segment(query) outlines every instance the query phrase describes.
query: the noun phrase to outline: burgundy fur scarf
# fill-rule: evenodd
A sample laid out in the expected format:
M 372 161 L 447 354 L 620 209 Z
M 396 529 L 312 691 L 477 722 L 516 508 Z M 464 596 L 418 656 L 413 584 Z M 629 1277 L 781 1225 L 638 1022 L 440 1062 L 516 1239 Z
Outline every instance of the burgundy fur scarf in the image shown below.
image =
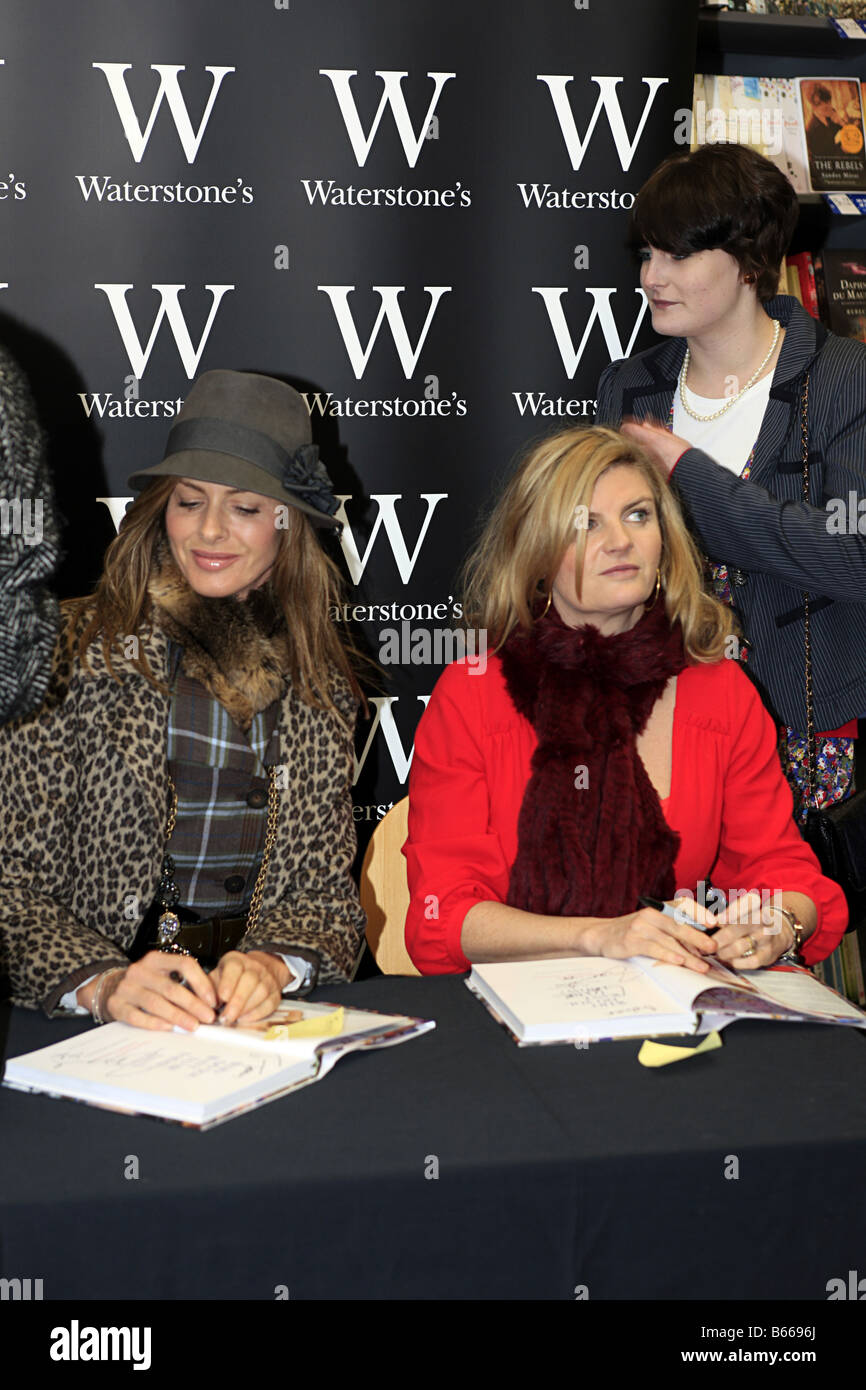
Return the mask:
M 670 624 L 661 603 L 646 612 L 630 631 L 605 637 L 594 627 L 569 628 L 553 609 L 529 631 L 517 630 L 502 650 L 503 671 L 510 696 L 518 710 L 530 720 L 539 739 L 518 820 L 518 851 L 512 868 L 507 902 L 526 911 L 561 916 L 618 916 L 636 910 L 640 893 L 670 900 L 675 889 L 673 867 L 680 837 L 668 827 L 657 796 L 637 751 L 636 742 L 668 680 L 685 666 L 681 628 Z

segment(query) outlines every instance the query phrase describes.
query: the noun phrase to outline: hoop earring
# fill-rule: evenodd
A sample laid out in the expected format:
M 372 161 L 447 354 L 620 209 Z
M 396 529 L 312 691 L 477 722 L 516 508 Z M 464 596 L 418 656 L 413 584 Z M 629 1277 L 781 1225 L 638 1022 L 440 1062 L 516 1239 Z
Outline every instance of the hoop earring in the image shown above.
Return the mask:
M 657 569 L 657 579 L 652 601 L 645 605 L 645 611 L 650 611 L 654 606 L 658 599 L 661 588 L 661 580 L 660 568 Z
M 544 617 L 545 617 L 550 608 L 552 600 L 552 588 L 548 593 L 546 605 L 542 611 L 534 621 L 539 621 Z

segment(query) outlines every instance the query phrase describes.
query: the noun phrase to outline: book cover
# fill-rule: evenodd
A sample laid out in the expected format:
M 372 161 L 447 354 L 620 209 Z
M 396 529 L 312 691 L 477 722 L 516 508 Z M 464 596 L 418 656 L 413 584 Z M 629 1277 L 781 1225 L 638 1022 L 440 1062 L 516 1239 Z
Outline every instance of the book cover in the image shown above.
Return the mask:
M 853 338 L 866 342 L 866 251 L 825 248 L 820 257 L 823 284 L 824 310 L 825 321 L 832 330 L 841 336 Z
M 770 159 L 789 180 L 795 188 L 798 175 L 797 167 L 791 157 L 786 136 L 786 105 L 793 108 L 795 122 L 799 128 L 796 103 L 794 99 L 793 86 L 789 79 L 762 76 L 758 79 L 761 109 L 761 130 L 765 156 Z M 808 185 L 805 176 L 805 161 L 801 159 L 800 166 L 803 188 L 796 191 L 805 191 Z
M 808 162 L 797 82 L 795 78 L 773 78 L 774 89 L 780 104 L 783 133 L 783 143 L 789 170 L 789 177 L 796 192 L 804 194 L 810 192 Z
M 859 80 L 845 78 L 798 78 L 802 116 L 812 191 L 863 191 L 866 187 L 866 142 Z

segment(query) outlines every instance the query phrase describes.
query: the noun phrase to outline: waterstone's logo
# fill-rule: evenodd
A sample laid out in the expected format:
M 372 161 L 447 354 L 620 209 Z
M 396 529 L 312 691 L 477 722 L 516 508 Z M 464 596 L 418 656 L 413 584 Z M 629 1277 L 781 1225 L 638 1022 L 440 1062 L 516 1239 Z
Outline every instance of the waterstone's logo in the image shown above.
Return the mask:
M 407 288 L 402 285 L 371 286 L 372 293 L 379 296 L 378 312 L 369 330 L 366 345 L 362 343 L 349 295 L 355 293 L 355 285 L 319 285 L 317 289 L 329 299 L 345 351 L 356 380 L 362 381 L 384 324 L 387 329 L 405 379 L 410 382 L 418 367 L 419 360 L 441 300 L 451 292 L 452 286 L 423 286 L 423 293 L 429 297 L 425 319 L 412 342 L 399 298 Z M 425 376 L 423 398 L 340 398 L 329 392 L 302 392 L 311 415 L 327 416 L 402 417 L 462 417 L 468 413 L 468 403 L 454 390 L 441 394 L 438 374 L 429 373 Z
M 134 162 L 142 162 L 163 107 L 167 108 L 187 163 L 192 166 L 197 156 L 224 80 L 237 69 L 233 66 L 205 66 L 204 72 L 210 75 L 210 89 L 195 126 L 181 88 L 179 75 L 187 71 L 183 64 L 150 64 L 150 70 L 158 75 L 158 83 L 145 124 L 139 117 L 128 87 L 126 74 L 134 67 L 131 63 L 95 62 L 90 66 L 104 75 Z M 239 175 L 230 175 L 215 183 L 205 185 L 177 180 L 170 182 L 123 179 L 112 173 L 83 173 L 75 176 L 83 201 L 99 203 L 156 203 L 166 205 L 212 204 L 229 205 L 252 203 L 254 197 L 253 188 Z
M 408 168 L 414 170 L 426 142 L 440 139 L 438 105 L 445 85 L 457 76 L 452 72 L 429 72 L 425 75 L 434 85 L 426 109 L 416 125 L 410 114 L 402 83 L 409 75 L 408 71 L 378 70 L 373 74 L 382 84 L 378 107 L 366 133 L 352 87 L 352 79 L 358 77 L 357 69 L 320 69 L 319 74 L 331 84 L 357 167 L 364 169 L 386 114 L 389 110 Z M 419 208 L 469 208 L 472 200 L 471 190 L 464 187 L 461 180 L 446 188 L 397 185 L 384 186 L 345 184 L 333 178 L 304 178 L 300 180 L 309 204 L 332 207 Z M 370 88 L 364 83 L 366 96 Z
M 139 383 L 147 368 L 163 322 L 167 323 L 187 378 L 191 381 L 196 374 L 222 300 L 236 286 L 232 285 L 205 285 L 204 290 L 210 297 L 210 305 L 196 345 L 180 302 L 180 293 L 188 290 L 185 284 L 152 284 L 150 288 L 160 296 L 146 342 L 140 337 L 126 295 L 136 287 L 131 283 L 95 283 L 94 288 L 106 296 L 129 363 L 130 374 L 124 378 L 125 389 L 120 397 L 112 391 L 78 393 L 87 417 L 109 418 L 174 417 L 181 408 L 182 398 L 163 400 L 147 400 L 140 397 Z
M 629 171 L 637 151 L 658 92 L 670 79 L 661 77 L 644 77 L 640 80 L 648 89 L 639 121 L 633 135 L 628 132 L 617 89 L 625 79 L 621 76 L 592 76 L 588 79 L 598 87 L 598 95 L 584 135 L 580 135 L 567 88 L 574 80 L 572 75 L 536 75 L 549 90 L 572 170 L 579 171 L 602 114 L 604 113 L 622 171 Z M 569 210 L 628 210 L 633 206 L 636 194 L 630 190 L 622 191 L 614 187 L 604 190 L 575 190 L 564 187 L 559 190 L 549 183 L 521 183 L 517 184 L 525 208 Z
M 601 331 L 610 361 L 615 361 L 630 356 L 648 308 L 648 301 L 642 289 L 636 287 L 633 292 L 639 297 L 639 306 L 627 338 L 623 339 L 615 318 L 611 300 L 618 291 L 613 287 L 586 287 L 583 293 L 590 298 L 591 304 L 584 318 L 580 339 L 577 347 L 562 303 L 569 287 L 536 287 L 531 290 L 541 298 L 560 356 L 564 373 L 570 380 L 574 378 L 596 325 Z M 520 416 L 565 417 L 594 415 L 596 404 L 594 399 L 557 397 L 544 390 L 511 392 Z M 579 302 L 586 308 L 585 299 Z

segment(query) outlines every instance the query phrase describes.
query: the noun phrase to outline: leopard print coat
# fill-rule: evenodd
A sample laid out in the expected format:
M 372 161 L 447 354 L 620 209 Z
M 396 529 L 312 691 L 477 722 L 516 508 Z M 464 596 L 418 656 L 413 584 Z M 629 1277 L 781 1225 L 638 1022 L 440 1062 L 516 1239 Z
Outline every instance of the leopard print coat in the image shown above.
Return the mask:
M 8 974 L 14 1002 L 56 1014 L 61 996 L 101 969 L 122 964 L 156 892 L 164 850 L 169 793 L 166 751 L 169 695 L 150 684 L 134 665 L 113 651 L 112 662 L 120 681 L 111 677 L 99 641 L 88 647 L 89 673 L 74 648 L 88 618 L 87 608 L 65 610 L 46 700 L 37 712 L 0 728 L 0 974 Z M 332 693 L 340 715 L 307 706 L 289 687 L 280 701 L 278 728 L 287 786 L 279 792 L 277 833 L 265 878 L 257 928 L 243 938 L 239 948 L 301 954 L 319 963 L 318 982 L 344 981 L 352 976 L 361 949 L 365 920 L 350 871 L 356 848 L 351 799 L 352 735 L 357 703 L 345 683 L 335 675 Z M 158 626 L 139 638 L 152 671 L 164 681 L 168 666 L 168 637 Z

